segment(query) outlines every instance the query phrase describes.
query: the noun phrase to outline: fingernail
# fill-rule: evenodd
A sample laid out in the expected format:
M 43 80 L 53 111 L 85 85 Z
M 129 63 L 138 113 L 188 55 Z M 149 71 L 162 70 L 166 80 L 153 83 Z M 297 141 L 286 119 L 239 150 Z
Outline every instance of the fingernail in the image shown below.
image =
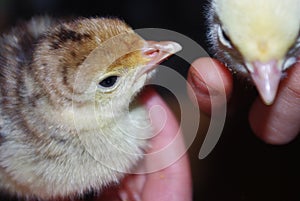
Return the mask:
M 198 94 L 210 96 L 217 96 L 221 94 L 216 90 L 206 84 L 203 80 L 198 74 L 199 73 L 191 72 L 191 85 L 195 92 Z

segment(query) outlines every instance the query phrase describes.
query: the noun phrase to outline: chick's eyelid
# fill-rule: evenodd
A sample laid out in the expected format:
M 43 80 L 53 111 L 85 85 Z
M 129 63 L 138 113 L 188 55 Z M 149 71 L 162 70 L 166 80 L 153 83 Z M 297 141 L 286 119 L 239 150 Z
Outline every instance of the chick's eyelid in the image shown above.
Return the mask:
M 229 48 L 232 48 L 232 45 L 230 39 L 226 33 L 226 32 L 222 26 L 220 25 L 218 25 L 218 37 L 220 42 L 225 46 Z

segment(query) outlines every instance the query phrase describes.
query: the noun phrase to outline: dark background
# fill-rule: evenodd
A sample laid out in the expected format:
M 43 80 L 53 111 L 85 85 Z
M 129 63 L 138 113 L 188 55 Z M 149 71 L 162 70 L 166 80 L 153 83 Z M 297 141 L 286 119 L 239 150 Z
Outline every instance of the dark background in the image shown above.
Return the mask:
M 264 201 L 268 200 L 277 201 L 283 201 L 300 200 L 300 170 L 298 165 L 300 146 L 300 139 L 298 138 L 289 144 L 282 146 L 267 145 L 255 137 L 248 125 L 248 110 L 256 93 L 252 88 L 235 80 L 235 94 L 229 105 L 229 114 L 224 131 L 216 147 L 208 157 L 202 160 L 198 160 L 198 154 L 206 128 L 205 124 L 201 126 L 198 137 L 189 150 L 192 167 L 194 190 L 194 200 L 213 201 Z M 93 16 L 114 16 L 123 19 L 134 28 L 163 28 L 179 32 L 189 37 L 205 48 L 205 27 L 203 19 L 205 1 L 197 0 L 179 0 L 167 1 L 149 0 L 145 1 L 139 0 L 119 0 L 93 1 L 83 0 L 79 1 L 53 0 L 0 0 L 0 30 L 5 30 L 20 20 L 27 19 L 34 15 L 43 14 L 60 17 Z M 185 76 L 190 65 L 175 58 L 168 61 L 173 68 L 178 69 Z M 173 101 L 162 90 L 161 94 L 166 97 L 170 105 L 174 107 Z

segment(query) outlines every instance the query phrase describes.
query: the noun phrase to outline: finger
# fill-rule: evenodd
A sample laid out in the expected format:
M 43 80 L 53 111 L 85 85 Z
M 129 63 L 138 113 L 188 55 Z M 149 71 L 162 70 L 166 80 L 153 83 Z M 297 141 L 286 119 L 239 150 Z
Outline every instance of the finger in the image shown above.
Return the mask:
M 180 159 L 171 164 L 167 168 L 151 173 L 147 174 L 147 179 L 143 191 L 142 200 L 146 201 L 150 200 L 171 201 L 186 201 L 191 200 L 191 179 L 189 163 L 188 158 L 186 153 Z M 155 129 L 159 129 L 159 133 L 151 140 L 152 150 L 149 151 L 151 152 L 159 150 L 170 143 L 178 133 L 179 127 L 177 122 L 175 118 L 172 113 L 162 99 L 158 96 L 154 90 L 148 89 L 142 99 L 147 109 L 150 111 L 152 107 L 158 105 L 164 109 L 166 117 L 166 122 L 164 127 L 160 129 L 160 124 L 158 121 L 157 124 L 153 121 Z M 182 137 L 179 143 L 174 146 L 174 150 L 170 150 L 169 156 L 181 149 L 185 149 Z M 154 110 L 151 114 L 152 119 L 160 120 L 162 115 L 159 110 Z M 146 164 L 155 163 L 162 163 L 167 159 L 163 156 L 155 161 L 146 161 Z
M 249 117 L 250 123 L 254 132 L 262 139 L 267 143 L 276 144 L 284 144 L 290 142 L 299 133 L 300 129 L 300 68 L 300 64 L 297 65 L 289 69 L 287 76 L 282 82 L 279 88 L 278 94 L 275 101 L 272 106 L 268 106 L 264 105 L 260 99 L 257 99 L 251 109 Z
M 189 93 L 192 98 L 192 93 L 194 93 L 197 99 L 197 101 L 201 110 L 209 115 L 211 112 L 211 107 L 212 103 L 217 108 L 227 103 L 226 99 L 231 95 L 232 89 L 232 78 L 231 74 L 227 68 L 223 65 L 217 61 L 210 58 L 201 58 L 193 62 L 189 71 L 188 77 L 188 81 L 192 87 L 189 89 Z

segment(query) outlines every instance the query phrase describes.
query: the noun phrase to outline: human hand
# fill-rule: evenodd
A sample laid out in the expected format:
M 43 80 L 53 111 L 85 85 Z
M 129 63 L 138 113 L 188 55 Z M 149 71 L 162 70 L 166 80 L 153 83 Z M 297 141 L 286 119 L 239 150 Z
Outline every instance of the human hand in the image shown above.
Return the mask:
M 255 134 L 267 143 L 274 144 L 284 144 L 289 142 L 296 137 L 300 130 L 300 76 L 300 63 L 298 63 L 293 67 L 288 69 L 287 77 L 282 80 L 279 89 L 275 102 L 270 106 L 265 105 L 258 97 L 253 104 L 249 116 L 249 122 Z M 210 100 L 212 98 L 216 107 L 227 103 L 223 103 L 224 96 L 229 97 L 231 96 L 233 86 L 231 73 L 229 71 L 224 65 L 215 60 L 207 58 L 202 58 L 195 61 L 190 69 L 188 79 L 195 92 L 199 106 L 205 113 L 210 114 L 211 105 Z M 212 96 L 209 95 L 207 90 L 206 85 L 214 92 Z M 224 93 L 218 93 L 218 91 L 224 91 Z
M 94 201 L 103 201 L 101 200 L 110 201 L 141 201 L 139 200 L 148 201 L 158 200 L 161 201 L 185 201 L 192 200 L 192 194 L 191 179 L 189 163 L 187 153 L 178 160 L 171 164 L 166 168 L 152 173 L 131 175 L 125 178 L 120 187 L 113 188 L 107 191 L 97 199 Z M 154 152 L 164 147 L 172 141 L 178 132 L 179 127 L 177 121 L 167 106 L 155 91 L 151 89 L 146 89 L 142 95 L 141 100 L 149 111 L 154 106 L 159 106 L 163 108 L 166 115 L 166 121 L 163 128 L 158 133 L 155 137 L 152 138 L 150 142 L 151 146 L 150 152 Z M 151 119 L 155 130 L 159 129 L 159 124 L 162 116 L 161 112 L 155 110 L 151 110 Z M 164 162 L 163 161 L 168 159 L 162 157 L 155 161 L 144 161 L 143 168 L 147 168 L 147 164 Z M 179 145 L 178 149 L 185 148 L 182 140 Z M 174 150 L 175 153 L 178 150 Z

